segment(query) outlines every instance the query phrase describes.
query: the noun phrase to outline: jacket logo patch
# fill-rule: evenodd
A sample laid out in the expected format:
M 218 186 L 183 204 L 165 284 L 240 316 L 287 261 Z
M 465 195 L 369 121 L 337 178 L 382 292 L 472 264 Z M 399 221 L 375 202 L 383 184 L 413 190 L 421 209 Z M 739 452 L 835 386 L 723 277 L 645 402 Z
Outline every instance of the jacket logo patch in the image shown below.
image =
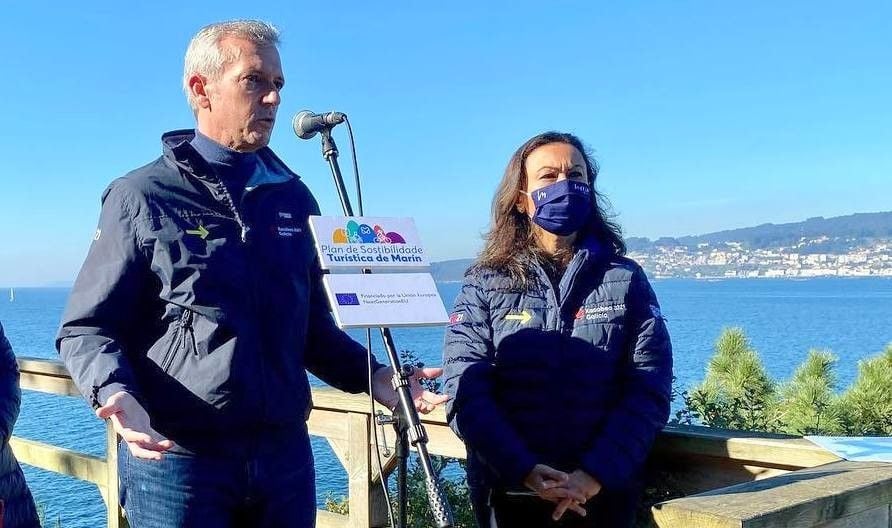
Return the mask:
M 449 318 L 449 324 L 452 325 L 458 324 L 464 321 L 464 313 L 460 312 L 456 312 L 452 314 L 451 314 Z
M 271 233 L 281 238 L 291 238 L 298 234 L 302 233 L 304 230 L 294 219 L 295 213 L 287 211 L 278 211 L 276 214 L 277 221 L 270 226 Z
M 302 233 L 303 229 L 299 227 L 287 226 L 276 226 L 276 232 L 279 237 L 292 237 L 296 234 Z
M 95 232 L 93 239 L 94 241 L 98 241 L 100 239 L 101 235 L 101 228 L 98 228 Z
M 529 322 L 532 317 L 531 313 L 525 309 L 521 312 L 512 314 L 512 313 L 505 315 L 504 319 L 510 321 L 519 321 L 520 324 L 523 325 Z
M 624 303 L 614 304 L 597 306 L 581 307 L 577 312 L 575 318 L 576 320 L 580 320 L 584 319 L 590 321 L 608 321 L 612 314 L 625 312 L 626 308 Z
M 660 309 L 659 306 L 655 305 L 650 305 L 649 307 L 651 312 L 654 317 L 658 319 L 662 318 L 662 314 Z
M 188 230 L 187 229 L 186 234 L 198 236 L 203 240 L 205 240 L 209 234 L 210 234 L 208 230 L 203 224 L 199 224 L 198 229 Z

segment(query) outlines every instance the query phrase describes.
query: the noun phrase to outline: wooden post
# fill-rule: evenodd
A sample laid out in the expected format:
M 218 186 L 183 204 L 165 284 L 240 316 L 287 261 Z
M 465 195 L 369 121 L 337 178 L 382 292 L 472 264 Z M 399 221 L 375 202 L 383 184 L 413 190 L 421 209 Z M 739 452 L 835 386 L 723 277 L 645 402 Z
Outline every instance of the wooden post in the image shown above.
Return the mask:
M 118 464 L 117 435 L 110 420 L 106 420 L 106 479 L 105 486 L 106 492 L 107 516 L 107 528 L 126 528 L 128 524 L 123 516 L 123 511 L 119 503 L 119 485 Z
M 347 431 L 348 441 L 347 464 L 349 503 L 349 515 L 348 526 L 352 528 L 368 528 L 370 524 L 370 484 L 371 476 L 370 469 L 371 465 L 370 454 L 370 422 L 369 415 L 350 412 L 347 416 Z
M 374 451 L 378 446 L 371 444 L 370 468 L 369 511 L 370 528 L 386 528 L 389 524 L 388 507 L 383 488 L 384 483 L 380 476 L 374 456 Z M 349 466 L 349 446 L 348 441 L 327 437 L 328 443 L 346 471 Z M 389 457 L 381 456 L 383 460 L 383 468 L 386 475 L 390 474 L 396 466 L 397 461 L 392 450 Z M 329 516 L 324 519 L 324 523 L 317 518 L 317 525 L 321 528 L 328 528 L 330 524 L 323 524 L 333 522 Z M 379 453 L 383 450 L 378 448 Z
M 373 444 L 371 448 L 373 456 L 381 456 L 384 476 L 381 475 L 378 469 L 377 463 L 372 457 L 371 462 L 370 513 L 371 528 L 385 528 L 390 527 L 388 509 L 389 508 L 384 491 L 386 476 L 390 474 L 397 466 L 397 458 L 394 451 L 390 449 L 389 456 L 385 457 L 383 453 L 384 449 Z M 383 439 L 379 437 L 379 442 L 383 443 Z

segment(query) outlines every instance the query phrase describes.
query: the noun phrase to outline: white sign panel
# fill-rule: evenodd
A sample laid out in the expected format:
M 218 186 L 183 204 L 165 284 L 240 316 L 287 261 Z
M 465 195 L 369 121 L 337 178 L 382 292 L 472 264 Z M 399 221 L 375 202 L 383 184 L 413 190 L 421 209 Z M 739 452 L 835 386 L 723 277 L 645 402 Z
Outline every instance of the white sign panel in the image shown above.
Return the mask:
M 414 222 L 411 218 L 310 216 L 310 223 L 322 269 L 391 268 L 424 268 L 430 265 L 417 232 Z
M 397 273 L 393 274 L 329 274 L 322 277 L 329 302 L 339 327 L 345 328 L 420 326 L 443 325 L 449 320 L 432 276 L 428 273 Z
M 845 437 L 823 436 L 805 436 L 805 438 L 829 451 L 843 459 L 853 461 L 876 462 L 883 462 L 888 463 L 892 462 L 892 438 L 886 437 Z

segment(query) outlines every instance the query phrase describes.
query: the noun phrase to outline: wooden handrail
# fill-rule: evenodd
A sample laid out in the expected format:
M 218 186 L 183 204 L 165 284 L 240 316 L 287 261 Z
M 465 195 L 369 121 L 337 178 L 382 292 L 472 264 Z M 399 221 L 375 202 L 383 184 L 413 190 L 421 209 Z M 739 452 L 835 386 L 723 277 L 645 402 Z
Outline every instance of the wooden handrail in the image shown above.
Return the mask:
M 788 473 L 792 471 L 838 462 L 839 458 L 801 438 L 730 431 L 694 426 L 666 427 L 656 441 L 653 458 L 673 463 L 683 471 L 697 468 L 699 473 L 689 480 L 691 493 Z M 372 461 L 373 449 L 383 452 L 383 445 L 374 445 L 372 431 L 374 422 L 368 395 L 350 395 L 327 387 L 312 390 L 313 408 L 308 423 L 309 434 L 326 438 L 348 474 L 349 515 L 340 515 L 325 511 L 318 512 L 317 525 L 321 528 L 355 528 L 386 525 L 386 512 L 379 476 Z M 73 476 L 97 485 L 108 508 L 107 527 L 127 526 L 123 513 L 117 505 L 118 489 L 116 436 L 111 426 L 107 425 L 107 454 L 103 458 L 17 437 L 10 439 L 13 450 L 21 462 L 44 469 Z M 80 395 L 60 361 L 20 358 L 18 361 L 23 389 L 69 396 Z M 448 427 L 444 410 L 440 409 L 421 417 L 428 433 L 430 454 L 458 458 L 466 458 L 465 447 Z M 661 526 L 701 526 L 692 523 L 698 514 L 696 508 L 705 504 L 714 509 L 715 501 L 711 499 L 699 502 L 686 498 L 660 504 L 654 509 Z M 388 434 L 390 458 L 383 457 L 386 474 L 394 468 L 393 435 Z M 704 509 L 704 519 L 712 514 Z

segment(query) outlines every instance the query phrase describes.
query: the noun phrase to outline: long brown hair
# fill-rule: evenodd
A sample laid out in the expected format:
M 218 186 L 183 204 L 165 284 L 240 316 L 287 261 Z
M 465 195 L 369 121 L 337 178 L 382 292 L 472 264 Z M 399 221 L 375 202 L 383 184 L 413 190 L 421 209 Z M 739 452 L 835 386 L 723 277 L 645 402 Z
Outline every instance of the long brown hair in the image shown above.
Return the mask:
M 516 204 L 520 192 L 526 185 L 525 163 L 529 154 L 540 146 L 553 143 L 564 143 L 572 146 L 581 153 L 585 160 L 588 182 L 592 189 L 594 202 L 589 219 L 577 235 L 577 243 L 588 236 L 593 236 L 608 247 L 617 255 L 625 255 L 626 249 L 619 225 L 608 218 L 605 211 L 607 200 L 594 187 L 599 168 L 594 158 L 579 138 L 569 133 L 550 131 L 534 136 L 518 148 L 510 159 L 493 200 L 491 227 L 485 238 L 485 245 L 474 266 L 496 270 L 505 273 L 515 282 L 523 285 L 527 283 L 530 271 L 529 262 L 531 258 L 542 258 L 542 252 L 537 241 L 528 215 L 517 210 Z

